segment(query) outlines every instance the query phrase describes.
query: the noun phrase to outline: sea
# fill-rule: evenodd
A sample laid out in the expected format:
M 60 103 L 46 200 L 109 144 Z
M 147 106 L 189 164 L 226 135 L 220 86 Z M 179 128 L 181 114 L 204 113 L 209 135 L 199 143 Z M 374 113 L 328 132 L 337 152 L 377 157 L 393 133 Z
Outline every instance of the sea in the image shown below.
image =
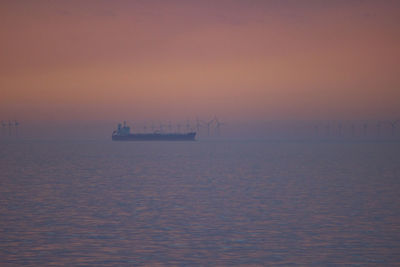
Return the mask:
M 20 140 L 11 142 L 0 142 L 0 266 L 400 266 L 400 142 L 333 142 L 232 140 L 185 142 L 117 142 L 97 140 L 39 141 Z

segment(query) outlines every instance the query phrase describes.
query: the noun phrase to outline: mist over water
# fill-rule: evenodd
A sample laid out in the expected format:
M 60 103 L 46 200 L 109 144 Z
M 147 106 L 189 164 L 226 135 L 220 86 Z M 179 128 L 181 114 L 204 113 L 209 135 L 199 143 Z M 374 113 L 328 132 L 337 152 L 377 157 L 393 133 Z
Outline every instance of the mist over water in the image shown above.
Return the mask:
M 177 266 L 204 265 L 304 265 L 308 266 L 345 265 L 400 265 L 400 166 L 400 143 L 362 143 L 231 141 L 201 141 L 195 142 L 133 142 L 89 141 L 28 141 L 0 143 L 0 247 L 0 265 L 52 265 L 135 266 L 173 265 Z
M 331 120 L 327 119 L 319 120 L 310 118 L 301 120 L 288 120 L 280 119 L 270 120 L 264 119 L 244 121 L 208 116 L 210 117 L 202 117 L 196 121 L 196 117 L 188 119 L 180 119 L 135 120 L 131 119 L 126 121 L 132 133 L 151 133 L 155 132 L 172 133 L 179 133 L 196 132 L 197 140 L 302 140 L 365 141 L 400 141 L 400 119 L 395 117 L 349 120 L 341 119 Z M 97 120 L 91 121 L 50 121 L 46 122 L 40 121 L 20 121 L 17 128 L 13 123 L 10 127 L 5 119 L 6 124 L 1 128 L 0 141 L 11 142 L 21 140 L 86 140 L 110 140 L 112 131 L 117 129 L 117 125 L 125 120 L 108 121 Z

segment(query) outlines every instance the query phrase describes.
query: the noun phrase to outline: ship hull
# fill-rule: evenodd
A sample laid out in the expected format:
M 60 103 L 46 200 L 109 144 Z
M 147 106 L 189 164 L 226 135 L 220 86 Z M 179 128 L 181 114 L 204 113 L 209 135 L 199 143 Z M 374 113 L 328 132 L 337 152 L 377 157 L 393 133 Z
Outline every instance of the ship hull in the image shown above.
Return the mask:
M 191 132 L 193 133 L 179 134 L 178 133 L 168 134 L 155 133 L 149 134 L 138 134 L 118 135 L 113 135 L 112 138 L 113 141 L 195 141 L 196 132 Z

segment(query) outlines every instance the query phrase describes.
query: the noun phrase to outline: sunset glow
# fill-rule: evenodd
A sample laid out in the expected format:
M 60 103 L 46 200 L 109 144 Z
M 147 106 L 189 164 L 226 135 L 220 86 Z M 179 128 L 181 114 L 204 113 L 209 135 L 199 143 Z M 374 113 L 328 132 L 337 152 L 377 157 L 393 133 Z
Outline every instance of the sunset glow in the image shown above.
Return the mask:
M 1 85 L 0 112 L 3 118 L 18 118 L 26 120 L 118 120 L 128 116 L 133 119 L 184 119 L 188 116 L 208 116 L 216 114 L 229 120 L 239 119 L 246 120 L 300 118 L 363 118 L 396 117 L 400 112 L 400 73 L 399 1 L 302 1 L 301 6 L 299 1 L 5 1 L 0 9 L 1 55 L 0 67 Z

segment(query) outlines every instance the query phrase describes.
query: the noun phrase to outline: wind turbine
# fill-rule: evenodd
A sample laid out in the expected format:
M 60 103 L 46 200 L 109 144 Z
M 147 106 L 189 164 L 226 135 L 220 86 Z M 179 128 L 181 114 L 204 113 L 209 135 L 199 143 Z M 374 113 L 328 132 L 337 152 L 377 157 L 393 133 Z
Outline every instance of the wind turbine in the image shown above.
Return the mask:
M 188 119 L 186 122 L 186 131 L 189 132 L 190 132 L 190 123 Z
M 172 125 L 170 120 L 168 124 L 169 133 L 173 132 L 172 131 Z
M 207 135 L 210 136 L 210 127 L 214 121 L 214 117 L 213 119 L 205 123 L 207 127 Z
M 14 123 L 15 129 L 16 137 L 18 137 L 18 130 L 19 122 L 15 120 L 14 119 Z
M 13 125 L 11 121 L 8 121 L 9 132 L 9 136 L 11 136 L 12 132 L 12 125 Z
M 201 125 L 201 121 L 197 118 L 199 117 L 196 117 L 196 129 L 198 133 L 199 133 Z
M 220 136 L 220 126 L 224 125 L 225 123 L 220 122 L 216 116 L 215 114 L 214 119 L 216 123 L 216 125 L 217 135 Z
M 163 132 L 163 128 L 164 126 L 161 122 L 160 125 L 160 130 L 161 134 Z
M 368 127 L 368 123 L 366 122 L 364 122 L 363 127 L 363 133 L 364 137 L 367 136 Z
M 400 124 L 400 119 L 397 119 L 394 123 L 397 128 L 397 124 Z
M 329 137 L 331 133 L 331 126 L 329 120 L 326 125 L 326 136 Z
M 6 126 L 7 126 L 6 122 L 2 121 L 1 120 L 2 130 L 2 135 L 5 136 L 6 134 Z
M 354 137 L 355 137 L 355 129 L 356 131 L 355 127 L 355 123 L 353 122 L 352 122 L 351 127 L 351 136 Z
M 342 122 L 339 122 L 338 125 L 338 130 L 339 132 L 338 133 L 340 138 L 342 136 L 342 132 L 343 126 Z
M 391 132 L 394 137 L 396 128 L 397 120 L 393 121 L 388 121 L 388 123 L 391 127 Z
M 317 138 L 319 135 L 319 123 L 317 122 L 314 126 L 314 133 Z
M 376 125 L 377 129 L 377 133 L 378 139 L 380 137 L 381 133 L 381 128 L 382 122 L 380 121 L 378 121 Z
M 200 134 L 201 127 L 202 128 L 206 127 L 208 128 L 208 136 L 209 134 L 210 125 L 206 126 L 208 125 L 206 124 L 208 123 L 196 117 L 196 129 L 199 133 Z

